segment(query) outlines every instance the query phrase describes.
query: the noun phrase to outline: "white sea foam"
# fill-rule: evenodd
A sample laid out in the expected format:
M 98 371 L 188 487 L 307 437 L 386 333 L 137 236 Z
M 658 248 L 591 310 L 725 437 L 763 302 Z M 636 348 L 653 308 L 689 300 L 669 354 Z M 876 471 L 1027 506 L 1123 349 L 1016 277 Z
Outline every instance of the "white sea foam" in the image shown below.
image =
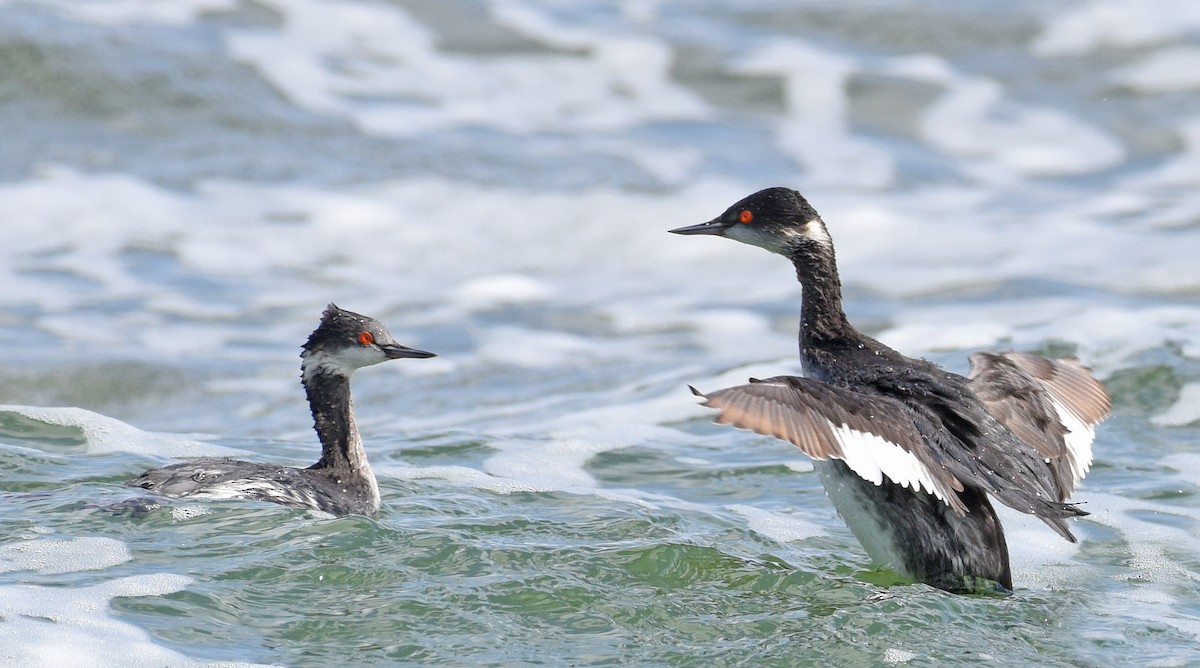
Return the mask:
M 209 506 L 198 503 L 189 503 L 185 504 L 172 504 L 170 509 L 171 517 L 177 521 L 187 521 L 210 514 L 213 512 Z
M 38 4 L 54 9 L 76 20 L 116 26 L 141 23 L 176 25 L 191 23 L 204 14 L 233 10 L 237 4 L 236 0 L 173 0 L 169 3 L 155 0 L 90 0 L 86 2 L 75 2 L 71 0 L 36 0 Z
M 1010 554 L 1010 559 L 1014 583 L 1021 588 L 1046 588 L 1069 587 L 1072 580 L 1077 581 L 1079 565 L 1076 558 L 1081 548 L 1081 543 L 1069 543 L 1037 518 L 1011 509 L 999 503 L 993 503 L 1001 520 Z M 1088 540 L 1087 526 L 1082 522 L 1072 521 L 1068 523 L 1072 532 L 1082 541 Z M 1086 495 L 1079 492 L 1078 497 L 1082 498 Z
M 1142 0 L 1138 2 L 1109 2 L 1102 0 L 1094 0 L 1079 6 L 1074 6 L 1058 15 L 1050 18 L 1043 33 L 1033 44 L 1034 53 L 1051 56 L 1080 54 L 1106 47 L 1131 48 L 1178 38 L 1200 29 L 1200 7 L 1194 3 L 1171 0 Z
M 1189 46 L 1180 46 L 1158 51 L 1138 62 L 1121 68 L 1113 72 L 1113 82 L 1129 86 L 1141 92 L 1158 93 L 1200 89 L 1200 48 Z
M 200 666 L 207 665 L 156 644 L 144 630 L 111 616 L 107 610 L 113 597 L 160 596 L 180 591 L 193 580 L 187 576 L 163 573 L 154 573 L 114 579 L 90 586 L 74 587 L 30 585 L 0 585 L 0 657 L 7 666 L 123 665 Z M 108 537 L 53 538 L 43 536 L 0 546 L 0 572 L 33 571 L 41 575 L 49 575 L 103 570 L 131 561 L 130 551 L 125 543 Z
M 131 557 L 126 543 L 105 537 L 81 537 L 66 539 L 42 538 L 11 543 L 0 546 L 0 573 L 15 571 L 32 571 L 42 574 L 65 573 L 104 569 L 129 561 Z
M 1145 229 L 1178 230 L 1186 244 L 1193 242 L 1190 233 L 1195 230 L 1195 222 L 1200 216 L 1200 198 L 1192 195 L 1200 181 L 1200 120 L 1190 119 L 1181 123 L 1176 131 L 1183 148 L 1153 169 L 1130 179 L 1125 188 L 1140 193 L 1145 202 L 1136 211 Z M 1195 263 L 1186 268 L 1173 262 L 1173 254 L 1166 253 L 1167 265 L 1157 271 L 1152 267 L 1146 267 L 1147 272 L 1153 272 L 1159 279 L 1162 289 L 1174 292 L 1194 290 L 1197 283 L 1194 277 Z M 1171 275 L 1184 270 L 1179 286 L 1171 289 Z
M 84 409 L 72 407 L 53 408 L 47 407 L 0 405 L 0 412 L 12 414 L 49 425 L 78 429 L 89 453 L 131 452 L 167 457 L 204 456 L 232 456 L 246 454 L 244 451 L 199 441 L 180 435 L 146 432 L 112 418 Z
M 1200 422 L 1200 383 L 1189 383 L 1183 387 L 1176 402 L 1165 411 L 1152 417 L 1151 420 L 1156 424 L 1164 426 L 1182 426 Z
M 125 665 L 190 666 L 249 666 L 253 664 L 223 662 L 218 665 L 200 662 L 156 644 L 147 632 L 108 614 L 109 601 L 115 597 L 160 596 L 180 591 L 192 581 L 190 577 L 164 573 L 124 577 L 87 587 L 59 587 L 24 585 L 0 585 L 0 617 L 5 620 L 0 626 L 0 656 L 8 666 Z
M 1116 529 L 1121 533 L 1131 554 L 1129 577 L 1165 584 L 1184 582 L 1200 582 L 1200 573 L 1191 570 L 1166 554 L 1164 550 L 1192 544 L 1190 530 L 1170 520 L 1184 517 L 1193 523 L 1200 518 L 1200 509 L 1121 497 L 1088 489 L 1077 494 L 1082 498 L 1086 496 L 1088 511 L 1092 513 L 1087 520 Z M 1148 521 L 1144 516 L 1162 516 L 1162 521 Z
M 756 349 L 776 338 L 756 314 L 694 309 L 703 294 L 741 302 L 799 298 L 785 262 L 766 258 L 761 251 L 711 239 L 674 239 L 662 233 L 672 225 L 710 218 L 745 190 L 728 184 L 704 182 L 667 197 L 599 191 L 574 196 L 484 191 L 463 199 L 452 184 L 440 181 L 386 183 L 347 194 L 291 187 L 209 184 L 197 198 L 174 195 L 125 179 L 56 174 L 47 179 L 0 187 L 36 216 L 61 222 L 54 244 L 29 228 L 11 252 L 50 268 L 58 265 L 83 266 L 107 294 L 154 298 L 158 290 L 139 281 L 119 259 L 122 246 L 142 243 L 170 246 L 189 270 L 227 279 L 256 281 L 265 295 L 299 295 L 304 290 L 275 288 L 278 276 L 328 295 L 327 282 L 346 284 L 329 297 L 349 294 L 358 310 L 386 309 L 394 294 L 421 294 L 444 306 L 417 314 L 412 324 L 461 322 L 464 312 L 503 299 L 598 307 L 632 332 L 691 325 L 713 351 L 738 351 L 737 343 L 721 336 L 748 336 Z M 813 196 L 827 219 L 839 251 L 844 281 L 894 295 L 918 294 L 978 281 L 1043 278 L 1119 290 L 1200 291 L 1200 269 L 1185 249 L 1200 244 L 1200 228 L 1173 229 L 1161 244 L 1146 230 L 1115 225 L 1097 232 L 1093 204 L 1017 220 L 980 210 L 978 194 L 945 191 L 902 197 Z M 193 355 L 227 346 L 220 330 L 179 321 L 172 315 L 193 307 L 212 310 L 205 298 L 176 295 L 134 319 L 125 313 L 111 319 L 81 307 L 87 296 L 0 270 L 0 282 L 10 294 L 34 294 L 54 311 L 39 320 L 63 340 L 175 357 L 185 348 Z M 1200 152 L 1189 149 L 1178 162 L 1143 178 L 1142 189 L 1179 188 Z M 303 234 L 276 235 L 273 220 L 285 211 L 304 212 Z M 971 342 L 1003 334 L 1004 321 L 980 322 L 970 336 Z M 521 225 L 495 226 L 481 237 L 474 221 L 492 218 L 527 221 Z M 376 243 L 381 233 L 408 249 L 404 266 L 397 265 L 392 246 Z M 1200 207 L 1200 198 L 1175 202 L 1176 218 Z M 97 233 L 87 221 L 106 224 L 107 247 L 91 242 Z M 406 220 L 396 211 L 423 211 L 421 222 Z M 207 225 L 183 225 L 174 220 L 216 220 Z M 252 262 L 261 269 L 248 279 L 243 268 Z M 497 247 L 525 249 L 518 253 L 495 253 Z M 383 283 L 394 287 L 384 292 L 365 288 Z M 27 218 L 0 216 L 21 226 Z M 1120 339 L 1130 332 L 1111 330 L 1111 338 Z M 278 308 L 280 296 L 263 305 Z M 79 210 L 62 203 L 83 201 Z M 77 194 L 61 198 L 62 187 Z
M 1195 486 L 1200 487 L 1200 453 L 1177 453 L 1163 458 L 1160 463 L 1175 470 L 1179 479 Z
M 1127 569 L 1119 578 L 1137 582 L 1142 586 L 1116 591 L 1113 604 L 1134 617 L 1154 623 L 1164 623 L 1195 638 L 1200 638 L 1200 620 L 1179 610 L 1180 592 L 1192 589 L 1200 579 L 1200 574 L 1169 554 L 1167 550 L 1184 549 L 1194 543 L 1191 529 L 1179 526 L 1176 520 L 1186 517 L 1193 526 L 1200 516 L 1196 509 L 1121 497 L 1088 490 L 1088 510 L 1093 513 L 1089 520 L 1113 528 L 1120 532 L 1128 552 Z M 1151 522 L 1147 517 L 1161 518 Z
M 1078 354 L 1103 377 L 1123 360 L 1142 351 L 1160 346 L 1167 338 L 1190 347 L 1200 345 L 1200 315 L 1194 309 L 1172 306 L 1147 307 L 1136 305 L 1089 307 L 1059 298 L 1026 299 L 988 304 L 986 310 L 976 306 L 939 306 L 908 310 L 890 327 L 878 335 L 881 341 L 903 352 L 916 355 L 938 350 L 973 349 L 1030 348 L 1049 340 L 1071 341 L 1078 346 Z
M 815 469 L 814 465 L 811 460 L 805 459 L 799 459 L 797 460 L 790 460 L 783 462 L 786 467 L 797 473 L 809 473 L 814 471 Z
M 1125 159 L 1125 149 L 1116 138 L 1096 127 L 1087 124 L 1072 115 L 1050 107 L 1037 107 L 1016 103 L 1007 96 L 1001 84 L 995 80 L 961 74 L 939 57 L 927 55 L 890 58 L 879 68 L 883 72 L 942 87 L 945 92 L 923 112 L 920 122 L 920 134 L 930 144 L 961 159 L 960 165 L 965 174 L 993 186 L 1005 186 L 1014 179 L 1092 173 L 1112 167 Z
M 1158 626 L 1164 624 L 1196 639 L 1200 639 L 1200 621 L 1180 611 L 1180 601 L 1179 597 L 1155 587 L 1140 587 L 1117 592 L 1109 602 L 1117 609 L 1125 611 L 1133 618 L 1140 620 L 1149 625 Z M 1104 641 L 1108 636 L 1088 633 L 1098 641 Z M 1183 665 L 1185 664 L 1164 661 L 1161 665 Z
M 661 421 L 680 420 L 705 410 L 686 400 L 686 390 L 681 387 L 680 392 L 617 404 L 606 404 L 598 400 L 594 408 L 565 411 L 551 410 L 551 400 L 541 400 L 536 409 L 531 404 L 503 406 L 489 413 L 474 413 L 469 416 L 445 415 L 429 419 L 431 424 L 443 419 L 451 424 L 464 419 L 489 430 L 488 445 L 496 451 L 482 463 L 482 470 L 461 466 L 416 467 L 384 462 L 373 467 L 377 475 L 405 479 L 435 478 L 499 493 L 530 491 L 553 491 L 590 495 L 638 505 L 687 505 L 684 501 L 641 491 L 608 488 L 600 484 L 585 468 L 597 454 L 651 442 L 658 447 L 676 447 L 686 442 L 688 437 L 675 429 L 661 426 Z
M 479 345 L 478 354 L 481 359 L 498 364 L 547 369 L 552 368 L 571 368 L 597 361 L 604 356 L 605 348 L 597 341 L 567 333 L 542 330 L 538 331 L 525 328 L 502 327 L 489 330 Z
M 468 309 L 492 308 L 501 305 L 545 301 L 553 295 L 553 289 L 544 282 L 525 275 L 513 274 L 501 274 L 472 279 L 459 286 L 452 294 L 452 299 L 460 305 Z
M 537 57 L 503 54 L 480 56 L 439 52 L 431 31 L 411 18 L 401 7 L 329 0 L 265 1 L 286 18 L 279 30 L 233 31 L 228 42 L 234 57 L 250 65 L 298 105 L 314 111 L 346 117 L 368 132 L 408 137 L 454 126 L 492 127 L 507 132 L 622 130 L 652 120 L 701 118 L 706 112 L 698 97 L 669 80 L 670 50 L 658 40 L 630 35 L 594 34 L 584 29 L 556 25 L 547 16 L 508 4 L 496 6 L 492 16 L 548 48 Z M 582 55 L 555 55 L 554 46 L 585 50 Z M 355 101 L 368 95 L 370 104 Z M 626 94 L 612 96 L 614 87 Z
M 503 478 L 466 466 L 438 466 L 416 467 L 387 463 L 372 466 L 378 475 L 404 480 L 436 479 L 500 494 L 509 494 L 521 492 L 535 492 L 554 491 L 554 489 L 531 484 L 520 481 Z
M 737 504 L 726 507 L 731 511 L 745 517 L 751 530 L 769 539 L 782 543 L 800 540 L 810 537 L 824 535 L 825 531 L 818 524 L 800 517 L 773 512 L 752 506 L 741 504 Z
M 997 341 L 1010 337 L 1012 332 L 1011 326 L 988 320 L 975 322 L 960 320 L 944 320 L 935 318 L 916 322 L 894 325 L 879 336 L 880 341 L 898 350 L 905 351 L 927 351 L 965 349 L 973 349 L 991 346 Z M 919 318 L 920 314 L 914 314 L 914 318 Z
M 691 413 L 691 406 L 676 401 L 677 396 L 673 393 L 640 401 L 606 405 L 600 402 L 593 408 L 572 411 L 546 418 L 542 422 L 514 425 L 506 429 L 495 428 L 494 433 L 508 432 L 508 438 L 496 438 L 490 443 L 498 451 L 484 462 L 484 469 L 491 474 L 519 480 L 537 486 L 568 491 L 597 488 L 597 482 L 583 467 L 597 454 L 638 444 L 653 442 L 662 447 L 681 443 L 686 439 L 676 430 L 660 426 L 660 420 Z M 531 433 L 542 434 L 538 439 L 528 438 Z
M 894 180 L 894 164 L 886 151 L 848 132 L 848 77 L 859 69 L 852 59 L 796 40 L 767 43 L 745 57 L 735 66 L 735 71 L 756 75 L 779 75 L 783 79 L 787 111 L 779 120 L 777 130 L 781 146 L 795 157 L 805 168 L 805 180 L 817 186 L 846 184 L 881 189 Z
M 522 41 L 520 49 L 451 49 L 420 12 L 391 3 L 338 0 L 266 0 L 248 8 L 227 1 L 35 0 L 19 4 L 103 26 L 119 26 L 112 41 L 145 39 L 125 26 L 166 25 L 155 37 L 190 23 L 282 96 L 282 102 L 331 127 L 408 140 L 436 153 L 443 137 L 480 142 L 551 138 L 564 149 L 637 166 L 661 183 L 626 190 L 605 182 L 574 192 L 540 190 L 509 169 L 488 187 L 439 167 L 422 178 L 397 178 L 384 169 L 376 182 L 254 181 L 234 169 L 174 190 L 125 173 L 95 173 L 95 166 L 51 167 L 0 184 L 0 327 L 60 346 L 69 362 L 93 351 L 154 362 L 257 359 L 268 344 L 292 349 L 330 298 L 365 313 L 403 315 L 400 340 L 441 353 L 436 341 L 420 340 L 425 329 L 467 328 L 462 351 L 417 364 L 393 365 L 384 373 L 445 376 L 438 411 L 403 416 L 401 425 L 440 434 L 460 430 L 495 448 L 478 467 L 376 464 L 381 477 L 436 480 L 493 493 L 567 492 L 649 507 L 690 507 L 687 499 L 606 486 L 592 468 L 598 456 L 623 447 L 653 448 L 679 464 L 716 469 L 742 466 L 717 449 L 722 442 L 664 425 L 712 416 L 684 387 L 708 390 L 798 370 L 794 315 L 781 316 L 779 303 L 799 306 L 799 289 L 785 260 L 723 240 L 673 238 L 665 229 L 709 219 L 755 188 L 778 183 L 802 188 L 830 225 L 848 294 L 890 298 L 880 338 L 907 353 L 1070 342 L 1103 377 L 1170 340 L 1188 357 L 1200 357 L 1200 316 L 1187 300 L 1200 290 L 1200 123 L 1159 104 L 1149 140 L 1133 134 L 1124 111 L 1091 113 L 1107 93 L 1148 105 L 1159 94 L 1188 95 L 1198 87 L 1194 47 L 1178 45 L 1200 22 L 1189 2 L 1087 3 L 1035 14 L 1046 30 L 1028 46 L 1039 74 L 1097 70 L 1083 110 L 1042 83 L 1016 93 L 1004 66 L 988 76 L 937 49 L 906 55 L 773 25 L 754 26 L 754 41 L 716 15 L 629 0 L 615 10 L 557 11 L 534 2 L 485 1 L 487 27 Z M 1197 575 L 1171 559 L 1170 546 L 1194 546 L 1190 509 L 1094 494 L 1081 492 L 1094 516 L 1072 524 L 1086 542 L 1097 522 L 1129 544 L 1132 588 L 1112 598 L 1192 635 L 1196 625 L 1177 606 Z M 109 589 L 72 589 L 7 588 L 0 606 L 50 595 L 44 619 L 63 618 L 58 594 L 76 593 L 102 620 L 77 627 L 6 613 L 3 632 L 42 639 L 47 647 L 94 647 L 90 638 L 113 636 L 151 664 L 189 664 L 136 630 L 103 618 Z M 90 455 L 118 451 L 175 456 L 235 453 L 190 437 L 152 434 L 86 411 L 17 407 L 16 415 L 78 431 Z M 476 403 L 470 384 L 499 370 L 558 376 L 638 359 L 673 362 L 670 373 L 598 390 L 593 385 L 509 401 Z M 1006 514 L 1018 586 L 1071 586 L 1081 579 L 1079 550 L 1027 515 Z M 0 571 L 47 574 L 54 568 L 109 567 L 129 557 L 112 539 L 46 538 L 0 549 Z M 911 85 L 929 99 L 913 111 L 915 129 L 898 138 L 861 131 L 854 92 L 873 75 Z M 282 403 L 302 411 L 290 371 L 274 380 L 235 377 L 205 382 L 204 391 L 249 396 L 229 417 L 250 424 Z M 781 111 L 716 110 L 695 89 L 767 80 L 782 87 Z M 821 528 L 795 516 L 742 504 L 715 509 L 696 503 L 696 511 L 741 518 L 770 540 L 798 540 Z M 727 144 L 762 134 L 763 161 L 732 180 L 706 142 Z M 1193 378 L 1178 401 L 1154 418 L 1154 427 L 1187 428 L 1198 420 Z M 1196 486 L 1194 457 L 1181 452 L 1153 463 L 1169 468 L 1165 486 Z M 737 35 L 703 43 L 695 60 L 713 72 L 687 73 L 690 28 Z M 1007 281 L 1019 286 L 1012 298 L 957 299 L 958 291 L 1002 289 Z M 118 664 L 130 658 L 102 641 L 91 660 Z M 550 318 L 495 322 L 508 308 L 548 313 Z M 165 594 L 184 585 L 168 578 L 128 581 Z M 557 326 L 580 310 L 605 332 Z M 166 265 L 176 283 L 137 266 L 140 254 Z M 143 80 L 141 70 L 103 71 L 116 81 Z M 177 521 L 207 510 L 198 506 L 171 506 Z M 881 660 L 908 661 L 905 649 L 888 649 Z M 797 456 L 783 464 L 807 473 L 812 463 Z M 1048 297 L 1030 296 L 1024 285 L 1047 286 Z M 52 655 L 44 663 L 68 664 L 78 656 Z
M 908 650 L 890 647 L 885 650 L 882 659 L 886 664 L 893 664 L 906 663 L 918 657 L 918 654 Z
M 1022 107 L 1007 101 L 999 84 L 989 80 L 957 78 L 946 83 L 950 86 L 946 94 L 925 112 L 921 125 L 922 136 L 936 147 L 964 158 L 971 175 L 991 181 L 1009 179 L 1011 175 L 1034 176 L 1050 176 L 1089 173 L 1113 166 L 1124 158 L 1124 149 L 1115 139 L 1097 128 L 1088 126 L 1072 116 L 1056 109 Z

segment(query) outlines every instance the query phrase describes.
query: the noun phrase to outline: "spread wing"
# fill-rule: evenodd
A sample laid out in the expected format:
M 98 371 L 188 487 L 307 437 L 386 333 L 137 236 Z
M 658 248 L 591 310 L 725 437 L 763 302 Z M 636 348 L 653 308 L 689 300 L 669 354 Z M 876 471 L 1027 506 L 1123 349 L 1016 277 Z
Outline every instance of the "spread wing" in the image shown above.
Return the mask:
M 1001 354 L 975 353 L 970 356 L 970 387 L 991 414 L 1023 442 L 1036 450 L 1043 457 L 1053 473 L 1060 491 L 1060 501 L 1064 500 L 1088 472 L 1093 458 L 1091 445 L 1095 435 L 1094 426 L 1107 417 L 1111 409 L 1111 402 L 1101 383 L 1090 374 L 1088 369 L 1074 360 L 1065 359 L 1053 360 L 1027 353 L 1007 352 Z
M 924 490 L 933 494 L 962 515 L 967 511 L 955 492 L 964 490 L 961 482 L 938 462 L 937 455 L 930 450 L 904 405 L 890 398 L 870 395 L 799 377 L 780 376 L 704 394 L 692 388 L 692 392 L 706 400 L 703 405 L 719 409 L 716 421 L 789 441 L 815 460 L 840 459 L 860 477 L 877 485 L 885 479 L 916 491 Z

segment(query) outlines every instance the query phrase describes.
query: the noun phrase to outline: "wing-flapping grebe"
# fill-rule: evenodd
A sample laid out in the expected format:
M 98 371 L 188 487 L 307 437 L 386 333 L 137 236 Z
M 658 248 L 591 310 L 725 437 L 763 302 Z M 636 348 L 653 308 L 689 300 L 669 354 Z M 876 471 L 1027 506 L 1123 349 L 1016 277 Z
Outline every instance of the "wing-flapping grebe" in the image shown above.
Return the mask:
M 328 305 L 319 324 L 302 348 L 302 379 L 322 447 L 321 460 L 306 469 L 220 458 L 203 458 L 148 471 L 125 483 L 167 496 L 213 499 L 235 498 L 259 500 L 327 512 L 339 516 L 353 514 L 374 515 L 380 508 L 379 490 L 355 422 L 349 384 L 350 376 L 356 369 L 394 359 L 435 357 L 431 353 L 403 346 L 375 319 Z
M 779 376 L 705 394 L 692 390 L 719 412 L 716 421 L 790 441 L 812 458 L 829 498 L 873 560 L 906 577 L 957 593 L 1013 588 L 1005 535 L 988 495 L 1017 510 L 1038 517 L 1067 540 L 1076 542 L 1064 520 L 1088 514 L 1066 500 L 1091 465 L 1094 426 L 1108 415 L 1112 405 L 1102 385 L 1074 360 L 1053 360 L 1026 353 L 973 353 L 969 378 L 952 373 L 924 360 L 910 358 L 855 330 L 844 314 L 832 240 L 820 216 L 798 192 L 785 188 L 767 188 L 740 201 L 710 222 L 669 230 L 676 234 L 725 236 L 790 258 L 802 287 L 800 354 L 805 377 Z

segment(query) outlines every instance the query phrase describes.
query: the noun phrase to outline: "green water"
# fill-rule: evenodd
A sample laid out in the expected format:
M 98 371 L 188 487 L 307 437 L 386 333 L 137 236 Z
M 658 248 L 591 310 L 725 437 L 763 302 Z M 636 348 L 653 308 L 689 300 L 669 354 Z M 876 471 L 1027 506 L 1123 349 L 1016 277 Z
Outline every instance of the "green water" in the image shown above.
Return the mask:
M 1112 665 L 1157 657 L 1171 666 L 1189 655 L 1187 636 L 1139 611 L 1114 607 L 1107 596 L 1136 585 L 1128 566 L 1129 548 L 1119 531 L 1088 523 L 1080 553 L 1051 567 L 1062 577 L 1045 581 L 1017 563 L 1017 593 L 1011 596 L 955 596 L 921 585 L 906 584 L 873 567 L 830 509 L 814 476 L 777 463 L 789 453 L 772 441 L 727 431 L 742 451 L 721 453 L 705 468 L 681 463 L 671 454 L 642 447 L 607 452 L 589 462 L 588 471 L 612 490 L 658 487 L 639 502 L 616 501 L 589 493 L 537 492 L 494 493 L 442 480 L 382 480 L 384 508 L 379 517 L 328 518 L 256 502 L 174 503 L 142 513 L 110 505 L 135 495 L 117 483 L 143 459 L 126 453 L 88 455 L 72 430 L 7 419 L 0 426 L 8 447 L 0 451 L 7 508 L 0 532 L 21 541 L 101 535 L 127 544 L 131 559 L 101 570 L 23 576 L 24 581 L 51 587 L 79 587 L 130 575 L 171 572 L 193 578 L 184 590 L 160 596 L 120 597 L 111 600 L 111 617 L 146 630 L 154 642 L 199 661 L 245 661 L 299 666 L 348 664 L 375 665 Z M 419 445 L 381 438 L 373 443 L 383 470 L 396 460 L 425 465 L 469 461 L 490 449 L 477 442 L 444 437 Z M 781 543 L 752 530 L 731 508 L 746 502 L 818 525 L 819 535 Z M 1195 581 L 1160 573 L 1158 583 L 1183 599 L 1194 591 Z M 1102 463 L 1088 480 L 1101 487 L 1124 473 Z M 303 448 L 300 443 L 225 443 L 274 451 Z M 700 422 L 689 427 L 702 434 L 722 434 L 720 428 Z M 1150 391 L 1144 383 L 1131 382 L 1134 396 Z

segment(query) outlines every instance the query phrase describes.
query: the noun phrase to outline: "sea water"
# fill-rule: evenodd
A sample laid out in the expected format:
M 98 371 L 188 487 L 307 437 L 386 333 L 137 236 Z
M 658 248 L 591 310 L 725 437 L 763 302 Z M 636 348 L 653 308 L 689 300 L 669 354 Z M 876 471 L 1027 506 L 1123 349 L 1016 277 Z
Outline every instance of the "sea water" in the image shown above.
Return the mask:
M 9 665 L 909 665 L 1180 666 L 1200 663 L 1200 111 L 1200 8 L 1187 1 L 1034 3 L 923 2 L 538 2 L 514 0 L 0 0 L 0 604 L 0 662 Z M 806 457 L 781 441 L 715 425 L 686 386 L 712 390 L 753 377 L 795 372 L 799 290 L 787 261 L 725 240 L 668 236 L 666 229 L 706 221 L 749 192 L 774 184 L 799 188 L 823 215 L 836 242 L 850 319 L 891 346 L 962 372 L 972 349 L 1014 349 L 1078 357 L 1108 384 L 1116 408 L 1095 439 L 1096 462 L 1075 497 L 1091 515 L 1072 523 L 1076 545 L 1019 513 L 1005 513 L 1016 591 L 1011 597 L 962 597 L 903 582 L 874 566 L 831 508 Z M 299 383 L 298 350 L 328 302 L 381 318 L 401 341 L 440 355 L 362 370 L 353 381 L 358 420 L 383 491 L 379 516 L 332 518 L 257 502 L 156 501 L 120 484 L 145 469 L 190 456 L 220 455 L 306 466 L 318 450 Z

